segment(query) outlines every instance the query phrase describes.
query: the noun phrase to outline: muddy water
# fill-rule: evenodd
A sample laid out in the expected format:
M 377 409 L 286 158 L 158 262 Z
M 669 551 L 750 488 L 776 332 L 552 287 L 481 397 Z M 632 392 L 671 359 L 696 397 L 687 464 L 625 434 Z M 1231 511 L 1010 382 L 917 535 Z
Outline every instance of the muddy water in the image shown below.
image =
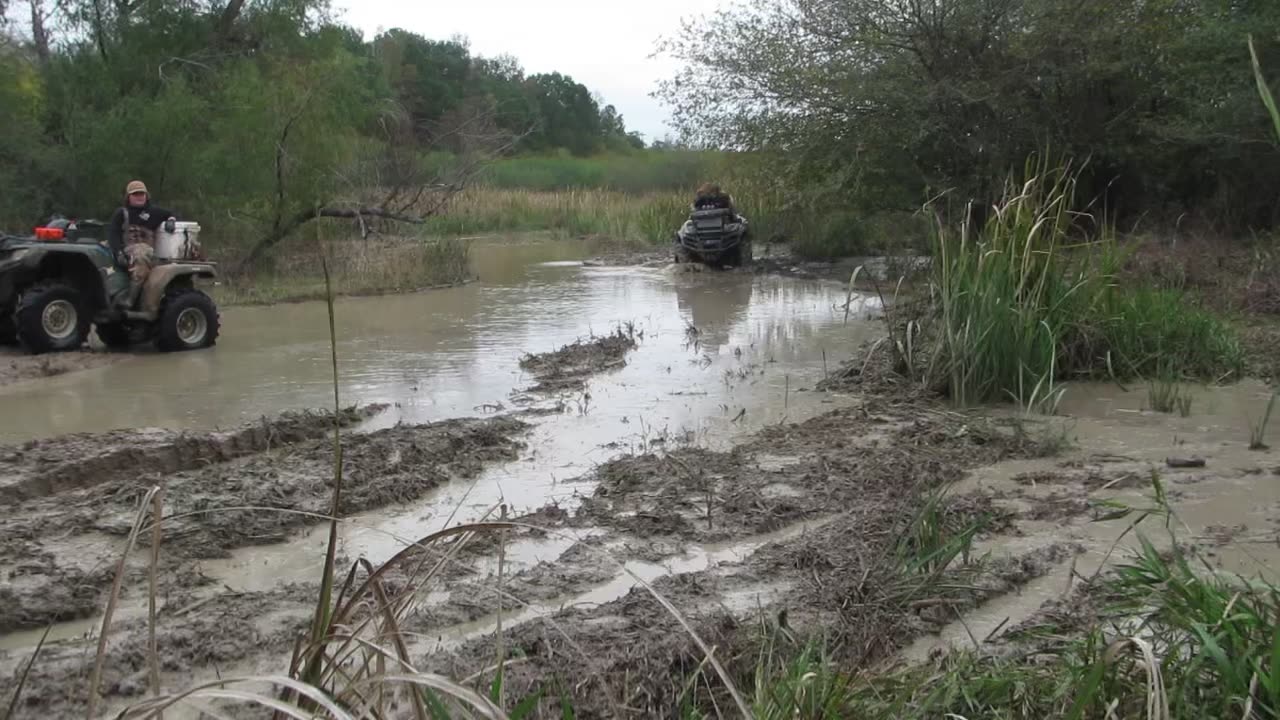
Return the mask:
M 1081 384 L 1070 387 L 1059 410 L 1064 417 L 1046 419 L 1047 426 L 1066 435 L 1076 446 L 1062 458 L 1009 462 L 976 471 L 954 491 L 987 491 L 1006 498 L 1002 503 L 1018 513 L 1066 498 L 1088 502 L 1112 501 L 1136 509 L 1154 509 L 1152 472 L 1158 473 L 1173 511 L 1172 534 L 1165 528 L 1163 515 L 1151 515 L 1131 530 L 1137 515 L 1095 523 L 1088 514 L 1018 522 L 1018 535 L 987 539 L 979 550 L 1018 556 L 1056 543 L 1078 544 L 1081 554 L 1027 584 L 1019 593 L 996 598 L 946 629 L 940 635 L 921 638 L 903 654 L 909 659 L 923 660 L 934 650 L 946 647 L 972 647 L 998 629 L 1015 625 L 1031 616 L 1044 602 L 1066 597 L 1082 578 L 1092 578 L 1104 565 L 1128 561 L 1139 545 L 1138 530 L 1160 548 L 1170 548 L 1171 537 L 1192 546 L 1213 566 L 1230 575 L 1280 583 L 1280 452 L 1250 450 L 1250 426 L 1263 416 L 1271 389 L 1252 379 L 1232 386 L 1187 388 L 1194 400 L 1190 417 L 1151 412 L 1146 387 L 1123 389 L 1111 384 Z M 1028 484 L 1025 473 L 1063 472 L 1065 464 L 1076 464 L 1101 476 L 1087 485 L 1059 482 L 1051 478 Z M 1168 466 L 1168 459 L 1204 459 L 1204 468 L 1176 469 Z M 1280 448 L 1280 428 L 1273 427 L 1268 440 Z
M 622 452 L 670 447 L 685 441 L 720 447 L 769 423 L 802 420 L 829 409 L 840 399 L 808 390 L 865 340 L 876 336 L 875 301 L 859 297 L 846 323 L 843 287 L 833 283 L 736 273 L 676 273 L 668 267 L 586 267 L 580 242 L 476 243 L 472 254 L 479 281 L 459 288 L 396 296 L 343 299 L 336 304 L 342 403 L 386 403 L 392 406 L 372 426 L 510 411 L 522 408 L 518 391 L 535 383 L 519 370 L 519 358 L 630 323 L 643 338 L 623 369 L 591 380 L 585 393 L 534 399 L 539 407 L 563 402 L 563 411 L 536 420 L 522 461 L 493 469 L 473 483 L 450 485 L 414 504 L 353 517 L 345 524 L 342 552 L 378 561 L 447 523 L 477 519 L 503 501 L 517 514 L 552 502 L 571 503 L 592 488 L 565 481 Z M 147 426 L 200 429 L 228 426 L 286 410 L 332 405 L 327 315 L 321 302 L 224 309 L 224 336 L 212 351 L 177 355 L 143 354 L 104 368 L 0 389 L 0 404 L 25 407 L 27 413 L 0 415 L 0 442 L 76 432 Z M 317 528 L 281 544 L 240 550 L 231 560 L 206 563 L 202 571 L 234 590 L 263 590 L 288 581 L 314 579 L 323 553 L 324 532 Z
M 727 273 L 673 275 L 661 268 L 583 268 L 585 249 L 579 242 L 550 240 L 528 243 L 479 243 L 472 249 L 479 282 L 452 289 L 385 297 L 343 299 L 337 305 L 342 402 L 387 402 L 399 405 L 384 421 L 421 421 L 475 414 L 483 406 L 511 406 L 511 390 L 529 383 L 516 364 L 522 353 L 546 351 L 593 332 L 605 333 L 621 323 L 633 322 L 646 336 L 627 371 L 592 388 L 594 410 L 640 422 L 659 429 L 697 426 L 707 406 L 733 405 L 733 411 L 781 398 L 785 374 L 793 375 L 795 390 L 820 378 L 824 348 L 834 363 L 871 332 L 871 325 L 856 320 L 846 328 L 835 306 L 844 301 L 839 285 Z M 224 335 L 213 351 L 176 355 L 141 354 L 111 366 L 0 389 L 0 403 L 25 410 L 0 416 L 0 443 L 80 431 L 149 426 L 203 429 L 231 425 L 286 409 L 323 407 L 333 404 L 325 306 L 317 302 L 264 307 L 236 307 L 223 310 Z M 721 374 L 756 364 L 768 369 L 765 374 L 726 388 Z M 686 322 L 701 329 L 699 353 L 684 349 Z M 679 391 L 709 392 L 702 401 L 670 399 Z M 692 362 L 705 353 L 713 362 L 704 368 Z M 582 426 L 601 425 L 601 414 Z

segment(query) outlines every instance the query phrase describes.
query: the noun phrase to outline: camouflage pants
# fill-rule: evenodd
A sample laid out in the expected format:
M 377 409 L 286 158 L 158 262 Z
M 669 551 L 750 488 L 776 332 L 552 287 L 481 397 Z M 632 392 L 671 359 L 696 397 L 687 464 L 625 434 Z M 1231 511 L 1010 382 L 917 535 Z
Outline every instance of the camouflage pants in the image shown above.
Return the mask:
M 142 285 L 146 280 L 154 264 L 154 249 L 151 245 L 144 243 L 129 244 L 125 249 L 125 253 L 128 260 L 128 269 L 132 283 L 136 286 Z

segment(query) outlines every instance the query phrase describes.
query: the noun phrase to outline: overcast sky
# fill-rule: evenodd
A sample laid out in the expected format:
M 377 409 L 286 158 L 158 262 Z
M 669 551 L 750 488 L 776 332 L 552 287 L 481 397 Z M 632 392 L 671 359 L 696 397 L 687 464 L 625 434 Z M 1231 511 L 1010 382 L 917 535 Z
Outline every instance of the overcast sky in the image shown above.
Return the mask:
M 667 108 L 649 96 L 659 81 L 670 76 L 677 66 L 668 58 L 651 58 L 659 36 L 678 34 L 682 18 L 707 14 L 719 4 L 719 0 L 648 0 L 632 3 L 580 0 L 335 0 L 334 6 L 344 21 L 362 30 L 368 40 L 381 30 L 399 27 L 432 39 L 448 39 L 456 34 L 468 38 L 473 54 L 488 56 L 508 54 L 517 58 L 528 73 L 560 71 L 598 93 L 621 112 L 629 129 L 643 133 L 648 141 L 660 138 L 669 132 Z

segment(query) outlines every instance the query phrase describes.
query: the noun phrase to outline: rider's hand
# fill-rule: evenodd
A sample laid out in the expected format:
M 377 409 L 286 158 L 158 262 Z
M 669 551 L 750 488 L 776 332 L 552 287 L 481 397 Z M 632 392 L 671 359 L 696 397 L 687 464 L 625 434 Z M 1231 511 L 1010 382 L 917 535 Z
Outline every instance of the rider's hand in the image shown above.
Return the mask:
M 167 232 L 172 233 L 176 230 L 176 221 L 174 217 L 170 217 L 164 222 L 164 227 Z

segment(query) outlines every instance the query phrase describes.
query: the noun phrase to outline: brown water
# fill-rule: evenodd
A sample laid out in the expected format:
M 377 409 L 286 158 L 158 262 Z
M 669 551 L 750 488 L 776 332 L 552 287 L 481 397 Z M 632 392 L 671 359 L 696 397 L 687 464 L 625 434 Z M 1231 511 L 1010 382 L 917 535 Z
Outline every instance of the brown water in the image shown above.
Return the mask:
M 810 391 L 825 373 L 882 330 L 869 316 L 879 302 L 858 297 L 848 322 L 844 316 L 845 289 L 838 283 L 736 273 L 675 273 L 671 267 L 585 267 L 585 247 L 574 240 L 479 244 L 472 248 L 478 283 L 408 295 L 342 299 L 336 304 L 341 403 L 389 403 L 392 408 L 369 424 L 374 427 L 518 409 L 512 392 L 534 384 L 518 367 L 523 353 L 548 351 L 579 338 L 630 323 L 644 336 L 623 369 L 592 379 L 587 393 L 564 396 L 565 411 L 535 420 L 522 460 L 492 469 L 473 482 L 447 485 L 416 502 L 347 518 L 343 526 L 342 552 L 377 562 L 446 524 L 478 519 L 505 501 L 516 514 L 554 502 L 570 505 L 593 488 L 570 481 L 620 453 L 690 442 L 721 448 L 767 424 L 802 420 L 832 408 L 840 398 Z M 41 381 L 0 388 L 0 403 L 27 411 L 0 415 L 0 442 L 75 432 L 150 426 L 201 429 L 230 426 L 285 410 L 333 406 L 326 306 L 315 302 L 223 310 L 224 336 L 211 351 L 176 355 L 141 354 L 110 366 Z M 314 577 L 322 560 L 327 529 L 317 527 L 280 544 L 242 549 L 229 560 L 206 563 L 201 570 L 232 590 L 259 590 Z M 101 550 L 104 563 L 118 551 L 108 542 Z M 59 630 L 73 635 L 83 631 L 72 624 Z
M 511 390 L 530 384 L 517 365 L 522 353 L 547 351 L 593 332 L 605 334 L 621 323 L 634 323 L 646 336 L 624 371 L 592 385 L 591 415 L 576 425 L 610 441 L 641 432 L 641 421 L 653 431 L 712 426 L 720 405 L 748 409 L 750 425 L 773 419 L 750 410 L 781 400 L 788 374 L 793 391 L 821 379 L 823 349 L 833 365 L 874 330 L 857 316 L 848 326 L 842 325 L 843 290 L 836 284 L 734 273 L 671 274 L 661 268 L 583 268 L 584 247 L 578 242 L 548 240 L 529 243 L 477 243 L 472 250 L 479 282 L 457 288 L 394 296 L 344 299 L 336 304 L 342 403 L 388 402 L 397 405 L 382 421 L 424 421 L 477 414 L 482 406 L 512 406 Z M 204 429 L 240 423 L 287 409 L 331 407 L 332 395 L 327 318 L 323 303 L 312 302 L 264 307 L 232 307 L 223 310 L 224 335 L 212 351 L 175 355 L 143 353 L 111 366 L 0 388 L 0 403 L 24 412 L 0 414 L 0 443 L 74 432 L 145 426 Z M 726 387 L 723 372 L 758 365 L 765 373 Z M 699 352 L 684 348 L 687 322 L 701 329 Z M 706 396 L 674 395 L 681 392 L 707 392 Z M 711 364 L 693 364 L 704 354 Z

